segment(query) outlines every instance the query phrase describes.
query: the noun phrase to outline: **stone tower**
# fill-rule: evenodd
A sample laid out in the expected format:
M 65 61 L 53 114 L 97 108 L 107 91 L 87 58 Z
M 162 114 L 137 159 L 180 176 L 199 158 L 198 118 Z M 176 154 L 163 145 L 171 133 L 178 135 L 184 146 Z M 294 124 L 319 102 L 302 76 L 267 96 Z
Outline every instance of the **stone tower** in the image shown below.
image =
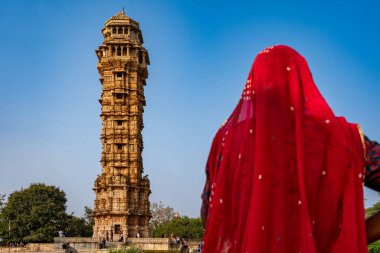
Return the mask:
M 148 52 L 143 46 L 143 39 L 138 23 L 130 18 L 122 11 L 108 20 L 103 30 L 104 42 L 96 51 L 99 60 L 97 66 L 102 86 L 102 92 L 100 97 L 102 128 L 101 136 L 102 150 L 101 158 L 102 174 L 95 179 L 94 189 L 96 196 L 94 204 L 94 237 L 99 239 L 113 236 L 114 241 L 118 239 L 121 233 L 124 237 L 136 237 L 137 233 L 142 237 L 149 237 L 150 204 L 149 200 L 150 190 L 150 182 L 147 176 L 142 177 L 143 169 L 142 157 L 143 143 L 142 137 L 143 121 L 143 115 L 145 103 L 144 91 L 145 81 L 148 76 L 147 66 L 149 62 Z

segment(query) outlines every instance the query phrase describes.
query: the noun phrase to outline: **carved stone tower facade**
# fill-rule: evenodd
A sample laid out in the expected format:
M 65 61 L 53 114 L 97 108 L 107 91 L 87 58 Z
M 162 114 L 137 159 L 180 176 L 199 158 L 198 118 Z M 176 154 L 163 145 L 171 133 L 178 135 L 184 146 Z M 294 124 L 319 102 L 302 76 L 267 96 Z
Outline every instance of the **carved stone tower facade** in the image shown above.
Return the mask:
M 145 81 L 148 76 L 147 66 L 149 62 L 148 52 L 143 46 L 143 39 L 138 23 L 130 18 L 122 11 L 108 20 L 103 30 L 104 42 L 96 51 L 99 60 L 97 65 L 103 90 L 100 97 L 102 128 L 101 136 L 102 150 L 101 158 L 102 174 L 96 178 L 94 188 L 96 196 L 94 204 L 94 237 L 99 239 L 106 238 L 117 240 L 122 233 L 123 238 L 140 236 L 149 237 L 150 204 L 149 200 L 150 190 L 150 182 L 147 176 L 142 177 L 143 169 L 142 157 L 143 143 L 142 137 L 143 121 L 143 115 L 145 103 L 144 91 Z

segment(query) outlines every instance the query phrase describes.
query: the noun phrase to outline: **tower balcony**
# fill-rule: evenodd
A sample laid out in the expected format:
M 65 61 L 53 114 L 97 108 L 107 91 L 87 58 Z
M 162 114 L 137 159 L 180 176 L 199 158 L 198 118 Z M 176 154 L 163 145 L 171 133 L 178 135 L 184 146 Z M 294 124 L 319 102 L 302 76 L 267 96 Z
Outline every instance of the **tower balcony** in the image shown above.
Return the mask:
M 127 62 L 134 62 L 138 63 L 139 60 L 137 56 L 129 55 L 108 55 L 110 56 L 102 57 L 100 63 L 105 63 L 119 61 L 121 60 L 124 65 Z
M 107 128 L 109 129 L 104 129 L 102 130 L 101 137 L 105 138 L 107 136 L 116 136 L 114 135 L 127 136 L 128 134 L 128 129 L 123 129 Z
M 104 42 L 106 43 L 113 42 L 120 40 L 124 43 L 128 42 L 132 39 L 131 38 L 130 34 L 122 34 L 112 33 L 111 36 L 105 38 Z
M 111 55 L 109 56 L 108 56 L 104 58 L 103 59 L 108 62 L 108 61 L 115 60 L 121 60 L 130 61 L 133 57 L 129 55 Z
M 126 154 L 114 154 L 113 159 L 114 162 L 121 161 L 119 162 L 123 162 L 128 160 L 128 155 Z
M 114 135 L 128 135 L 128 130 L 126 129 L 114 129 Z
M 139 159 L 139 154 L 137 153 L 130 153 L 130 161 L 138 161 Z
M 102 106 L 102 112 L 101 116 L 105 115 L 103 114 L 108 114 L 108 115 L 112 114 L 117 115 L 127 115 L 129 107 L 126 105 L 113 105 L 115 106 L 109 105 L 105 105 L 107 106 Z
M 104 159 L 110 162 L 126 162 L 128 159 L 128 155 L 126 154 L 111 153 L 107 153 L 103 156 L 102 154 L 102 159 L 104 156 Z

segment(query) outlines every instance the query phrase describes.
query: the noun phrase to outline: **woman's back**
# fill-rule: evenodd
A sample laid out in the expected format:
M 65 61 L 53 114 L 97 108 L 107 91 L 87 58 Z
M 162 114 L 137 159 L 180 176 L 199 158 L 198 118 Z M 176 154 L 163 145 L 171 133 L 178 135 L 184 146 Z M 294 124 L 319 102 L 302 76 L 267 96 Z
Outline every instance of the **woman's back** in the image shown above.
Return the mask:
M 362 189 L 364 160 L 363 140 L 357 125 L 348 123 L 342 118 L 336 117 L 317 89 L 304 58 L 291 48 L 284 46 L 266 48 L 257 56 L 247 80 L 241 99 L 231 116 L 219 130 L 213 142 L 207 166 L 209 192 L 208 215 L 206 227 L 204 252 L 305 252 L 309 253 L 334 252 L 366 252 L 363 195 Z

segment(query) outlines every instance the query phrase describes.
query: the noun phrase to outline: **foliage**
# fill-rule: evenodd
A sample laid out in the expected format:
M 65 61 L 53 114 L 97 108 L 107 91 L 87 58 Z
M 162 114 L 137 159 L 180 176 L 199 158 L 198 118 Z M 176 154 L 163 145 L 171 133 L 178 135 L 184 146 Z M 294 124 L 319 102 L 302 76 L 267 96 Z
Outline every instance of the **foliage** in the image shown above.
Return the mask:
M 203 237 L 204 229 L 200 218 L 190 218 L 186 216 L 181 217 L 176 217 L 171 220 L 165 224 L 154 229 L 153 234 L 154 237 L 161 237 L 163 233 L 164 235 L 169 236 L 172 234 L 188 240 L 199 240 Z
M 368 218 L 372 216 L 378 212 L 380 211 L 380 202 L 378 202 L 373 205 L 365 210 L 366 218 Z M 380 253 L 380 240 L 370 244 L 368 247 L 368 252 L 371 253 Z
M 376 213 L 380 211 L 380 202 L 375 203 L 373 206 L 372 206 L 368 208 L 365 210 L 366 216 L 366 218 L 370 217 Z
M 86 206 L 84 208 L 84 217 L 82 218 L 77 217 L 73 215 L 68 215 L 67 226 L 64 231 L 65 232 L 65 236 L 72 237 L 92 237 L 93 233 L 94 218 L 93 217 L 93 211 L 90 207 Z
M 52 241 L 53 237 L 57 235 L 57 231 L 61 230 L 65 227 L 65 223 L 67 215 L 65 211 L 66 209 L 66 197 L 64 192 L 55 186 L 48 186 L 44 184 L 31 184 L 30 187 L 16 191 L 9 195 L 8 202 L 4 207 L 1 214 L 1 219 L 3 223 L 5 222 L 10 225 L 10 232 L 7 225 L 6 234 L 10 233 L 12 239 L 23 239 L 27 241 L 40 242 Z M 3 235 L 6 231 L 1 231 Z
M 179 251 L 173 250 L 143 250 L 138 247 L 139 246 L 132 245 L 131 246 L 125 247 L 118 249 L 111 248 L 109 251 L 109 253 L 176 253 Z
M 150 209 L 152 217 L 150 221 L 150 226 L 152 231 L 159 227 L 163 226 L 164 225 L 172 219 L 175 215 L 174 209 L 168 206 L 164 206 L 162 202 L 158 202 L 160 203 L 152 203 L 150 207 Z
M 143 252 L 148 253 L 178 253 L 178 250 L 146 250 Z
M 85 219 L 86 218 L 79 218 L 75 216 L 69 214 L 67 222 L 67 225 L 64 231 L 65 232 L 65 236 L 72 237 L 92 237 L 93 233 L 93 230 L 92 225 L 88 224 L 87 223 Z
M 3 208 L 5 204 L 5 196 L 7 195 L 3 194 L 0 194 L 0 213 L 1 214 Z M 5 221 L 3 221 L 3 218 L 2 218 L 0 214 L 0 236 L 1 235 L 1 231 L 5 231 L 6 228 L 5 227 L 6 223 L 5 225 Z
M 110 249 L 109 253 L 144 253 L 144 251 L 138 247 L 133 245 L 129 247 L 125 247 L 118 249 Z
M 85 209 L 84 212 L 84 217 L 86 224 L 92 227 L 93 227 L 95 223 L 93 214 L 93 210 L 90 207 L 86 206 L 83 208 Z
M 3 194 L 0 194 L 0 213 L 2 209 L 5 204 L 5 196 L 7 195 Z
M 373 243 L 368 246 L 368 253 L 380 253 L 380 241 L 377 241 Z
M 37 184 L 32 184 L 27 188 L 16 191 L 9 195 L 8 201 L 4 206 L 0 214 L 0 237 L 15 241 L 40 242 L 52 242 L 54 237 L 58 235 L 58 231 L 63 230 L 67 236 L 92 236 L 92 226 L 89 226 L 84 218 L 80 218 L 66 214 L 66 194 L 57 187 L 39 183 Z
M 5 204 L 5 194 L 0 194 L 0 238 L 4 239 L 4 240 L 8 239 L 8 234 L 4 233 L 2 233 L 2 231 L 6 231 L 6 222 L 1 215 L 1 213 Z M 1 247 L 1 243 L 0 241 L 0 245 Z

